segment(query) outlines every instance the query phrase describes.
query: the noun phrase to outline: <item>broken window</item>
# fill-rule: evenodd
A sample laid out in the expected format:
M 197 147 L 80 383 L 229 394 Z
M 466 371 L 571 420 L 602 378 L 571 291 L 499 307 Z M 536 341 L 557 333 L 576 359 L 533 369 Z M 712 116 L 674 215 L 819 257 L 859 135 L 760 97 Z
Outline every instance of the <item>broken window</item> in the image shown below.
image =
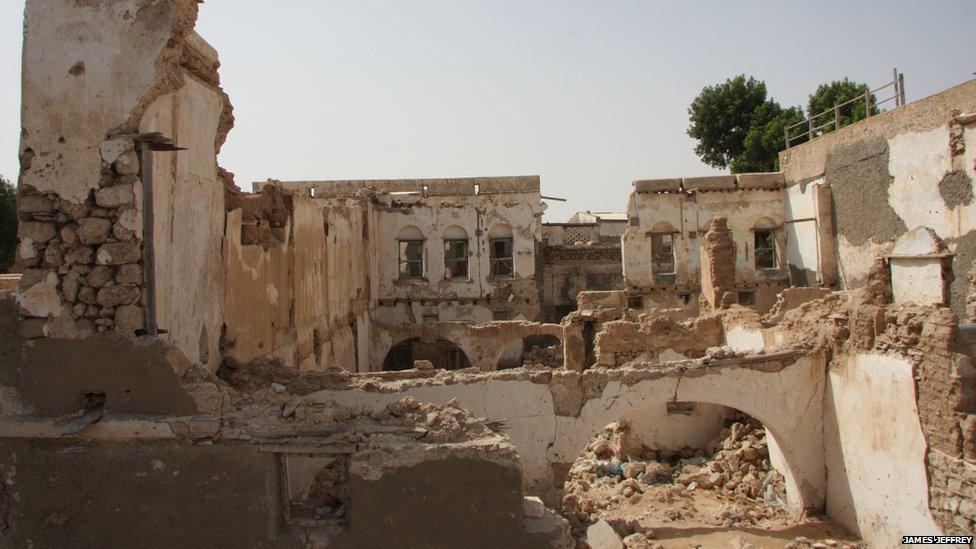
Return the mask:
M 444 239 L 445 268 L 445 278 L 452 279 L 464 279 L 468 278 L 468 239 Z
M 756 301 L 756 291 L 739 291 L 737 294 L 738 299 L 738 303 L 742 305 L 755 305 Z
M 491 238 L 489 243 L 490 245 L 490 275 L 494 278 L 508 278 L 512 277 L 514 273 L 513 252 L 513 238 Z
M 424 313 L 422 317 L 424 324 L 428 324 L 437 323 L 439 320 L 439 313 L 436 312 L 432 313 Z
M 673 245 L 673 233 L 656 233 L 651 235 L 652 253 L 652 273 L 655 275 L 666 275 L 675 273 L 675 265 Z
M 776 269 L 776 256 L 775 233 L 770 229 L 754 230 L 755 265 L 757 269 Z
M 423 240 L 398 240 L 399 252 L 399 275 L 401 279 L 418 279 L 423 278 L 424 273 L 423 256 Z
M 348 456 L 290 455 L 283 455 L 281 459 L 287 496 L 287 504 L 284 508 L 286 522 L 302 526 L 317 526 L 348 521 Z

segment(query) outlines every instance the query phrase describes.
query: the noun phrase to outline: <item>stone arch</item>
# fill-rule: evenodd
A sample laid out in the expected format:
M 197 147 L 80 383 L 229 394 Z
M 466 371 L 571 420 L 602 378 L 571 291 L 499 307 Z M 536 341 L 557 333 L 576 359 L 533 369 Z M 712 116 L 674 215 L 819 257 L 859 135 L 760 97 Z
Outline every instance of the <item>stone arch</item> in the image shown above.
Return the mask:
M 382 371 L 393 371 L 404 370 L 412 368 L 415 360 L 430 360 L 436 369 L 457 369 L 466 368 L 471 366 L 470 360 L 467 355 L 458 345 L 444 338 L 437 338 L 429 339 L 418 337 L 412 337 L 403 340 L 392 346 L 386 354 L 382 367 Z
M 760 217 L 754 221 L 752 228 L 762 230 L 775 229 L 779 227 L 776 222 L 768 217 Z
M 744 412 L 763 424 L 768 434 L 771 460 L 786 479 L 788 504 L 791 508 L 819 511 L 823 509 L 826 487 L 822 419 L 825 359 L 820 355 L 808 355 L 800 358 L 778 371 L 771 369 L 771 363 L 757 363 L 756 367 L 732 366 L 714 370 L 704 367 L 646 378 L 629 384 L 619 380 L 608 380 L 599 395 L 584 402 L 577 416 L 557 414 L 556 423 L 557 436 L 546 457 L 550 464 L 553 484 L 561 487 L 560 468 L 570 465 L 600 430 L 633 409 L 654 406 L 673 401 L 717 404 Z
M 399 230 L 397 236 L 397 240 L 424 240 L 425 238 L 421 229 L 415 225 L 406 225 Z
M 446 240 L 465 240 L 469 239 L 468 233 L 464 228 L 457 225 L 452 225 L 444 230 L 442 238 Z

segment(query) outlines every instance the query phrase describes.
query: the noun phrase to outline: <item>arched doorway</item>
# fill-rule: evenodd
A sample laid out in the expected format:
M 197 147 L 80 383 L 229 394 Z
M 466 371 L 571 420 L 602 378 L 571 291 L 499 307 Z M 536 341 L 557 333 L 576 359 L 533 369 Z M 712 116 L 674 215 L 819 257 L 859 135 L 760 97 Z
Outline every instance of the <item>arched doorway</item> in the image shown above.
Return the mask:
M 457 345 L 448 340 L 440 338 L 429 340 L 418 338 L 410 338 L 399 343 L 390 349 L 383 362 L 383 371 L 399 371 L 413 368 L 415 360 L 429 360 L 436 369 L 446 369 L 453 370 L 471 367 L 470 359 Z

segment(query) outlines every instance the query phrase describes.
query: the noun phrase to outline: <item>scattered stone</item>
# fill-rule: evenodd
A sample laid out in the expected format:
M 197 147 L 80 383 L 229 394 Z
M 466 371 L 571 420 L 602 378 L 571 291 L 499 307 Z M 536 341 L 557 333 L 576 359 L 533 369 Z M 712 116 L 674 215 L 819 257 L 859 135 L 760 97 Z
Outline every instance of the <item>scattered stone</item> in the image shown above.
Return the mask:
M 415 360 L 413 364 L 414 369 L 421 370 L 433 370 L 434 367 L 431 361 L 427 360 Z
M 545 514 L 545 505 L 539 497 L 532 496 L 528 496 L 523 498 L 524 515 L 528 518 L 542 518 Z
M 624 549 L 623 540 L 606 520 L 600 520 L 589 526 L 586 531 L 586 540 L 591 549 Z

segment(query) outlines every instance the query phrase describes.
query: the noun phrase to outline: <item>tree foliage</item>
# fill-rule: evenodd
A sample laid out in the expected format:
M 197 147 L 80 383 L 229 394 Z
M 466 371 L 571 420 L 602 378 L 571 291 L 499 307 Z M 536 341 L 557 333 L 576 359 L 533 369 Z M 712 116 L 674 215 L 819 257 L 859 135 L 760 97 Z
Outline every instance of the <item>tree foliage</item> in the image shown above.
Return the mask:
M 832 111 L 834 107 L 870 92 L 870 88 L 867 84 L 855 82 L 846 77 L 842 80 L 821 84 L 809 98 L 807 109 L 807 116 L 813 116 L 828 110 L 828 112 L 814 121 L 814 125 L 821 126 L 835 119 Z M 860 100 L 840 107 L 840 119 L 841 127 L 866 118 L 867 107 L 864 101 Z M 870 95 L 871 114 L 877 114 L 875 95 Z M 834 126 L 829 125 L 820 131 L 826 133 L 834 130 Z
M 690 126 L 687 133 L 698 141 L 695 151 L 703 161 L 710 166 L 724 168 L 730 166 L 735 159 L 741 155 L 744 149 L 746 136 L 753 124 L 754 114 L 766 101 L 766 83 L 744 75 L 739 75 L 721 84 L 705 87 L 689 106 Z
M 0 175 L 0 272 L 6 272 L 14 262 L 15 251 L 17 246 L 17 223 L 16 200 L 16 191 L 13 185 Z
M 704 87 L 689 108 L 690 125 L 687 134 L 697 140 L 695 151 L 705 164 L 720 168 L 728 168 L 734 173 L 775 171 L 779 169 L 778 154 L 785 149 L 784 128 L 804 121 L 807 116 L 833 109 L 834 105 L 840 104 L 869 92 L 869 86 L 846 79 L 820 85 L 809 99 L 806 116 L 801 107 L 783 107 L 768 96 L 765 83 L 750 76 L 738 75 L 720 84 Z M 863 101 L 856 101 L 840 109 L 841 126 L 865 118 L 866 108 Z M 813 122 L 818 126 L 833 121 L 832 112 Z M 791 140 L 791 146 L 807 141 L 810 137 L 805 135 Z M 807 130 L 805 126 L 791 130 L 791 136 L 798 136 Z M 824 133 L 834 130 L 832 124 L 820 131 Z M 872 115 L 878 111 L 872 106 Z M 876 99 L 871 95 L 872 105 Z

